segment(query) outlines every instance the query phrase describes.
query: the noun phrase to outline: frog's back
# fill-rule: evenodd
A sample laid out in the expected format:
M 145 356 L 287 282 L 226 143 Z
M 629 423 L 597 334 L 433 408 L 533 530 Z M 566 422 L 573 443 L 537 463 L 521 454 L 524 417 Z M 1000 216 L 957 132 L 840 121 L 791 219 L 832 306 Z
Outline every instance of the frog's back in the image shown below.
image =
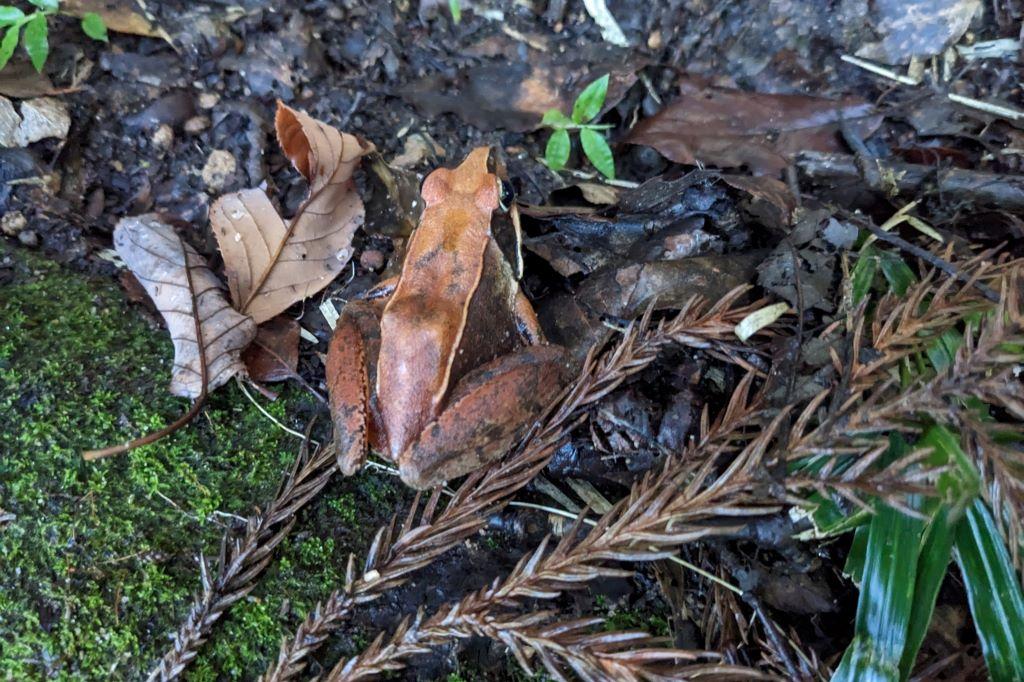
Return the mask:
M 445 392 L 463 373 L 505 350 L 506 329 L 514 329 L 511 314 L 515 289 L 489 282 L 481 288 L 485 272 L 508 266 L 490 237 L 491 216 L 498 205 L 498 185 L 496 176 L 487 170 L 488 148 L 477 149 L 455 170 L 439 169 L 427 176 L 422 193 L 426 204 L 419 225 L 411 237 L 400 279 L 381 317 L 381 345 L 378 366 L 378 393 L 392 453 L 397 455 L 439 411 Z M 469 317 L 495 315 L 493 319 L 468 323 Z M 485 327 L 496 331 L 493 339 L 483 336 Z M 468 330 L 474 343 L 460 343 Z

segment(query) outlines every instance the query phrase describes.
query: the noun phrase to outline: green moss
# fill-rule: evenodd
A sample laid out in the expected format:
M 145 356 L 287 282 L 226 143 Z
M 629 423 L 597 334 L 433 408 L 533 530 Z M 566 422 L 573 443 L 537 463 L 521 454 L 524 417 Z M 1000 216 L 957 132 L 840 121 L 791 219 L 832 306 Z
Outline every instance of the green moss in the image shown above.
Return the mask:
M 146 320 L 111 281 L 73 274 L 43 259 L 6 251 L 0 244 L 0 259 L 14 258 L 13 281 L 0 286 L 0 504 L 17 518 L 0 528 L 0 679 L 52 676 L 61 679 L 137 678 L 158 658 L 188 607 L 198 579 L 194 556 L 201 550 L 215 558 L 223 529 L 233 515 L 245 515 L 272 496 L 294 456 L 298 441 L 271 423 L 231 384 L 216 391 L 196 421 L 173 435 L 130 454 L 95 463 L 83 462 L 80 451 L 123 441 L 167 424 L 187 409 L 188 403 L 167 393 L 173 351 L 164 331 Z M 318 503 L 302 516 L 261 585 L 223 620 L 195 666 L 195 679 L 229 679 L 255 676 L 275 654 L 281 636 L 292 631 L 305 612 L 339 585 L 348 552 L 377 525 L 377 518 L 358 515 L 376 495 L 381 504 L 395 505 L 400 494 L 369 475 L 363 479 L 332 482 L 327 499 L 351 499 L 338 512 Z M 300 388 L 284 387 L 279 401 L 265 406 L 280 421 L 300 429 L 316 407 Z

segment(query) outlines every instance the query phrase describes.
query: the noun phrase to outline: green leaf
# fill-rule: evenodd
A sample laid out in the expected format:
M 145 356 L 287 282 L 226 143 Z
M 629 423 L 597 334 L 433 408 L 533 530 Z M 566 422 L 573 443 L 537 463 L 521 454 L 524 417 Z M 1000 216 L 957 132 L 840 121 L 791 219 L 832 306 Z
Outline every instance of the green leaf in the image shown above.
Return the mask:
M 962 574 L 977 634 L 980 639 L 990 678 L 996 682 L 1024 679 L 1024 598 L 1007 550 L 999 534 L 989 510 L 981 499 L 976 499 L 957 528 L 955 540 L 956 558 Z
M 570 140 L 568 132 L 564 129 L 557 129 L 552 134 L 547 143 L 545 154 L 545 161 L 549 168 L 555 171 L 562 169 L 568 160 L 570 151 Z
M 106 24 L 101 16 L 94 12 L 88 12 L 82 15 L 81 24 L 82 31 L 89 37 L 95 40 L 105 42 L 109 42 Z
M 963 344 L 963 335 L 955 329 L 948 329 L 939 336 L 927 349 L 927 354 L 932 365 L 936 372 L 943 372 L 955 362 L 956 353 Z
M 904 295 L 908 288 L 917 281 L 915 274 L 902 258 L 897 254 L 887 251 L 879 251 L 880 263 L 883 274 L 889 284 L 890 290 L 898 296 Z
M 850 577 L 851 581 L 859 587 L 861 586 L 862 582 L 870 528 L 870 525 L 863 525 L 855 529 L 851 545 L 843 570 L 846 575 Z
M 565 127 L 567 126 L 572 127 L 574 123 L 570 118 L 557 109 L 552 108 L 545 113 L 541 123 L 541 125 L 555 128 Z
M 905 647 L 913 605 L 916 568 L 924 523 L 883 504 L 876 513 L 869 527 L 855 626 L 855 636 L 833 677 L 831 682 L 852 682 L 866 680 L 897 680 L 899 664 Z
M 25 17 L 23 11 L 16 7 L 8 6 L 0 6 L 0 26 L 9 26 L 19 22 Z
M 42 10 L 52 12 L 57 11 L 59 7 L 59 0 L 29 0 L 30 3 Z
M 591 162 L 607 179 L 615 179 L 615 170 L 612 152 L 607 142 L 601 134 L 589 128 L 582 128 L 580 132 L 580 139 L 585 155 Z
M 41 72 L 49 53 L 47 20 L 44 14 L 37 13 L 26 25 L 23 37 L 23 45 L 33 65 L 37 71 Z
M 952 500 L 961 508 L 967 505 L 968 501 L 979 493 L 981 484 L 980 476 L 971 460 L 960 446 L 959 436 L 944 425 L 936 424 L 928 428 L 918 445 L 933 449 L 928 459 L 930 465 L 949 468 L 939 476 L 937 487 L 945 499 Z
M 947 572 L 950 561 L 956 523 L 952 521 L 949 507 L 943 504 L 936 511 L 927 528 L 919 557 L 914 591 L 914 595 L 905 648 L 900 663 L 900 679 L 906 681 L 909 677 L 932 618 L 939 589 Z
M 609 76 L 607 74 L 588 85 L 578 96 L 573 106 L 572 119 L 577 124 L 588 122 L 597 116 L 605 102 L 609 81 Z
M 459 24 L 461 20 L 461 7 L 460 0 L 448 0 L 448 4 L 451 15 L 454 23 Z
M 859 304 L 870 291 L 878 266 L 878 260 L 875 249 L 869 246 L 862 250 L 857 261 L 854 266 L 851 278 L 851 292 L 854 305 Z
M 924 522 L 879 502 L 878 508 L 867 529 L 867 540 L 862 567 L 847 565 L 847 569 L 861 578 L 854 637 L 833 677 L 831 682 L 852 682 L 864 680 L 898 680 L 900 661 L 905 647 L 913 605 L 916 573 Z M 910 447 L 900 435 L 892 435 L 884 460 L 893 461 L 909 452 Z
M 0 69 L 4 68 L 13 54 L 17 46 L 20 32 L 20 26 L 12 26 L 7 29 L 0 44 Z

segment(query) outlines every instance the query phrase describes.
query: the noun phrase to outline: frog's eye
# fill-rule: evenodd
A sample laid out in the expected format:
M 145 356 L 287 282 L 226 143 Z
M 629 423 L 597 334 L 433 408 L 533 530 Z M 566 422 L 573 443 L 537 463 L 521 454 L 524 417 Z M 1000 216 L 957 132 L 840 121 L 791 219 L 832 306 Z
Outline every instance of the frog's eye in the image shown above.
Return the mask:
M 511 207 L 515 199 L 515 191 L 511 183 L 506 180 L 498 180 L 499 202 L 499 206 L 501 210 L 507 212 Z

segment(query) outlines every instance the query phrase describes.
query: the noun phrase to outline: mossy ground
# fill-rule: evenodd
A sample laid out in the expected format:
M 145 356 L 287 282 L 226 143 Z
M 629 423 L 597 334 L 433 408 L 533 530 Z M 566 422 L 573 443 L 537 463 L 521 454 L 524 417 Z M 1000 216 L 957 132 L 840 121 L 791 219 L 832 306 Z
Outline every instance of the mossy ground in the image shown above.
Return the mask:
M 165 332 L 149 322 L 109 279 L 87 277 L 0 244 L 0 261 L 13 262 L 13 279 L 0 287 L 0 507 L 17 517 L 0 528 L 0 678 L 135 679 L 159 656 L 186 610 L 197 584 L 196 553 L 215 557 L 228 515 L 246 515 L 273 495 L 298 448 L 297 440 L 270 422 L 232 384 L 217 390 L 194 423 L 155 444 L 103 462 L 83 462 L 80 451 L 123 441 L 164 425 L 187 409 L 187 402 L 167 394 L 172 350 Z M 365 473 L 357 479 L 335 481 L 301 518 L 259 587 L 222 622 L 192 669 L 191 679 L 230 679 L 255 677 L 309 608 L 339 584 L 348 552 L 362 550 L 380 517 L 398 506 L 405 493 L 390 478 Z M 296 387 L 284 387 L 279 401 L 263 404 L 277 419 L 299 430 L 317 408 L 313 400 Z

